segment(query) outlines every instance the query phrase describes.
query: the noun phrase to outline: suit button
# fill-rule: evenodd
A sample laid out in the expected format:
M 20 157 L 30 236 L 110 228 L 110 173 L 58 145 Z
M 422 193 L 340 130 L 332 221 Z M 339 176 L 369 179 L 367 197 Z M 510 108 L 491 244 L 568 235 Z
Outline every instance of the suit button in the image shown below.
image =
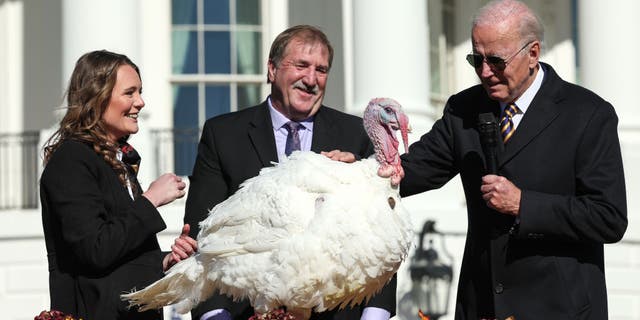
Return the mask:
M 497 283 L 499 284 L 496 284 L 494 290 L 496 294 L 500 294 L 502 293 L 504 289 L 502 284 L 501 283 Z

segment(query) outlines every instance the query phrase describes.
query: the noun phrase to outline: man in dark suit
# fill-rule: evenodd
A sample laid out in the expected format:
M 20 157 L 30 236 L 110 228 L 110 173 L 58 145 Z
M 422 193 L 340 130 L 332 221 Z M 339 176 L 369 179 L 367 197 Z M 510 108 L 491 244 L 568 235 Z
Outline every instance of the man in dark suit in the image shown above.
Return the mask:
M 467 239 L 460 273 L 455 319 L 607 319 L 607 301 L 604 270 L 603 244 L 619 241 L 627 227 L 625 188 L 620 148 L 617 133 L 617 117 L 612 106 L 594 93 L 562 80 L 549 65 L 539 62 L 543 33 L 540 21 L 532 11 L 520 1 L 493 1 L 479 11 L 472 24 L 472 53 L 466 58 L 476 71 L 481 83 L 450 97 L 441 118 L 402 158 L 405 177 L 400 184 L 402 196 L 407 196 L 440 187 L 460 173 L 467 202 L 468 220 Z M 501 126 L 494 136 L 498 140 L 495 160 L 485 158 L 477 118 L 483 113 L 490 113 Z M 487 172 L 485 163 L 497 162 L 497 172 Z
M 256 176 L 261 168 L 269 166 L 286 156 L 292 149 L 311 150 L 317 152 L 333 150 L 324 154 L 335 160 L 351 162 L 358 158 L 367 157 L 373 153 L 373 147 L 363 128 L 362 119 L 343 113 L 322 105 L 327 78 L 332 62 L 333 50 L 326 36 L 316 28 L 304 25 L 291 27 L 280 34 L 273 42 L 268 61 L 268 83 L 271 83 L 271 95 L 262 104 L 244 110 L 215 117 L 205 123 L 192 176 L 186 205 L 185 222 L 192 226 L 192 237 L 196 236 L 199 230 L 198 223 L 205 219 L 209 210 L 236 192 L 240 184 L 247 179 Z M 379 319 L 386 320 L 395 314 L 396 301 L 395 296 L 396 282 L 395 278 L 366 305 L 339 311 L 332 311 L 312 315 L 312 319 Z M 233 302 L 226 296 L 216 295 L 192 310 L 192 318 L 198 320 L 240 319 L 245 320 L 254 313 L 247 301 Z M 295 122 L 297 129 L 285 129 L 288 122 Z

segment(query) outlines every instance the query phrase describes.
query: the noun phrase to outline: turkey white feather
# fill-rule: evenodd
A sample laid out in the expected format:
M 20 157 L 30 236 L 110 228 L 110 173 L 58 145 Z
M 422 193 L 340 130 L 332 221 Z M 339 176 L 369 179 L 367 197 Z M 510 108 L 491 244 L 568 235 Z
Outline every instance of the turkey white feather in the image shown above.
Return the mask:
M 373 142 L 376 152 L 375 157 L 350 163 L 335 161 L 316 153 L 298 151 L 274 166 L 263 168 L 258 176 L 245 181 L 236 193 L 212 209 L 206 219 L 201 222 L 198 237 L 198 253 L 178 263 L 168 271 L 164 278 L 142 290 L 123 295 L 132 305 L 138 305 L 144 310 L 174 304 L 179 312 L 185 313 L 218 290 L 237 299 L 248 298 L 257 312 L 264 313 L 283 307 L 298 319 L 308 319 L 312 310 L 319 311 L 354 305 L 367 300 L 381 289 L 391 278 L 407 255 L 412 238 L 409 216 L 402 204 L 397 186 L 403 175 L 395 132 L 400 129 L 406 151 L 407 143 L 408 119 L 394 99 L 378 98 L 370 101 L 363 118 L 366 130 Z M 392 178 L 381 178 L 378 172 L 385 173 Z

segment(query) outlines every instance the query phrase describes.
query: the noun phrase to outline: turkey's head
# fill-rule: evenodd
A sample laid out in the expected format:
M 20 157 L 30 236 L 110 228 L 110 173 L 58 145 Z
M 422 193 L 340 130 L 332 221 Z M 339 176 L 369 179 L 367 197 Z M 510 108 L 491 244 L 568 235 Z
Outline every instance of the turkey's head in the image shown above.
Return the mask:
M 388 98 L 374 98 L 369 103 L 365 111 L 363 118 L 365 129 L 374 146 L 376 159 L 380 164 L 378 171 L 378 175 L 385 177 L 390 177 L 392 185 L 398 185 L 404 176 L 404 172 L 401 165 L 400 156 L 398 150 L 399 142 L 395 135 L 395 131 L 400 130 L 404 146 L 404 151 L 408 153 L 408 133 L 410 129 L 407 116 L 402 110 L 400 104 L 395 100 Z

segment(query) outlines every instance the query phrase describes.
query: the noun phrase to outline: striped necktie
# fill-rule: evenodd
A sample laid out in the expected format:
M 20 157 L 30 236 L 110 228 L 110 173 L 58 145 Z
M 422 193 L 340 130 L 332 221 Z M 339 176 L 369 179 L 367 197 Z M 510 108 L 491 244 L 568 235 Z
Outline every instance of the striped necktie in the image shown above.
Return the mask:
M 500 122 L 501 132 L 503 139 L 503 143 L 507 143 L 507 142 L 511 137 L 514 133 L 515 129 L 512 119 L 515 114 L 519 111 L 518 107 L 513 103 L 512 103 L 504 110 L 504 114 Z
M 301 150 L 300 140 L 298 131 L 300 128 L 301 124 L 297 122 L 289 121 L 282 126 L 288 131 L 285 148 L 285 153 L 288 157 L 293 151 Z

